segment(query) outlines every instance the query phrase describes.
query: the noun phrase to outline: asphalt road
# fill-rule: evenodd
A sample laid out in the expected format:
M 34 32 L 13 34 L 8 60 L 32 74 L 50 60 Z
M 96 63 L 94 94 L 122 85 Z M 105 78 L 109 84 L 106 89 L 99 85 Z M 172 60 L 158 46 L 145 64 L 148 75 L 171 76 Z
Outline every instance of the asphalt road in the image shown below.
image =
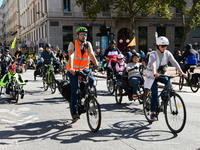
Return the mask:
M 24 88 L 26 92 L 24 99 L 20 99 L 18 103 L 8 103 L 7 99 L 4 95 L 0 100 L 0 150 L 65 150 L 67 149 L 72 150 L 82 149 L 91 150 L 147 150 L 151 149 L 160 150 L 196 150 L 200 148 L 200 97 L 199 99 L 200 91 L 192 93 L 189 87 L 184 87 L 182 91 L 178 92 L 184 100 L 187 110 L 187 122 L 185 127 L 182 132 L 176 135 L 172 134 L 166 125 L 163 114 L 159 114 L 159 120 L 150 125 L 146 120 L 143 114 L 142 107 L 137 101 L 129 101 L 127 97 L 124 97 L 121 105 L 116 104 L 114 96 L 108 94 L 105 79 L 99 77 L 97 86 L 98 92 L 98 100 L 101 106 L 102 116 L 102 122 L 100 130 L 96 133 L 91 132 L 87 124 L 86 115 L 82 114 L 80 119 L 76 123 L 72 123 L 69 111 L 69 103 L 65 101 L 57 90 L 55 94 L 51 94 L 50 90 L 46 91 L 43 90 L 43 86 L 40 78 L 36 81 L 33 80 L 33 70 L 28 70 L 26 73 L 22 74 L 23 78 L 30 80 Z M 174 84 L 174 89 L 178 91 L 178 86 Z M 61 75 L 56 75 L 56 78 L 61 78 Z

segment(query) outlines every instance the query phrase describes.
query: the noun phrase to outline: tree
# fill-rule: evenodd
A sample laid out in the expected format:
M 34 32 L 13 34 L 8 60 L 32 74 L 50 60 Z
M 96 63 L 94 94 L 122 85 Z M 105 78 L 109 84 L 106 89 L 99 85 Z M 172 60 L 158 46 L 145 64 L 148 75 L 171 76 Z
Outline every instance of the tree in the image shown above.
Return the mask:
M 108 12 L 112 11 L 117 10 L 118 14 L 118 15 L 115 19 L 121 18 L 125 13 L 130 15 L 130 22 L 131 38 L 134 37 L 135 33 L 134 28 L 134 20 L 138 12 L 145 13 L 148 15 L 149 15 L 156 12 L 157 10 L 164 17 L 166 17 L 170 19 L 172 15 L 172 13 L 170 13 L 169 5 L 164 1 L 168 1 L 166 0 L 160 2 L 160 0 L 94 0 L 77 0 L 76 2 L 78 6 L 79 6 L 83 5 L 85 9 L 85 13 L 87 17 L 87 19 L 92 19 L 90 20 L 95 21 L 98 13 L 107 11 Z
M 182 38 L 180 47 L 182 51 L 184 49 L 184 45 L 186 38 L 187 35 L 190 30 L 194 30 L 197 26 L 200 26 L 200 1 L 198 0 L 192 0 L 191 5 L 192 3 L 192 7 L 186 8 L 186 7 L 180 0 L 180 4 L 176 8 L 180 10 L 182 18 L 183 32 L 183 36 Z

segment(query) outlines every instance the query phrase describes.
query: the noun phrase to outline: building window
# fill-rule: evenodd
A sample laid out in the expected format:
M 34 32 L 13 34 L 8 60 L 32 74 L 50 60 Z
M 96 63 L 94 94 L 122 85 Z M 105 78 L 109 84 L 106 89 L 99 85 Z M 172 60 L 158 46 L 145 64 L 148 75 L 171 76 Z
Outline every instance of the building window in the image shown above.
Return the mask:
M 157 27 L 156 32 L 157 30 L 158 36 L 158 37 L 161 36 L 166 36 L 166 27 Z
M 71 11 L 71 0 L 63 0 L 63 8 L 64 6 L 63 11 L 67 12 Z
M 193 38 L 200 38 L 200 27 L 198 27 L 194 30 L 193 31 Z
M 73 41 L 73 27 L 71 26 L 63 26 L 62 33 L 63 31 L 63 50 L 67 51 L 68 49 L 68 47 L 69 43 Z
M 147 36 L 148 38 L 147 31 L 147 27 L 139 27 L 138 30 L 138 39 L 139 37 L 138 42 L 138 49 L 139 51 L 143 51 L 143 52 L 147 53 L 147 44 L 148 46 L 147 41 Z
M 59 22 L 50 22 L 50 26 L 59 26 Z
M 178 47 L 176 48 L 180 47 L 182 38 L 183 36 L 183 27 L 175 27 L 175 47 Z

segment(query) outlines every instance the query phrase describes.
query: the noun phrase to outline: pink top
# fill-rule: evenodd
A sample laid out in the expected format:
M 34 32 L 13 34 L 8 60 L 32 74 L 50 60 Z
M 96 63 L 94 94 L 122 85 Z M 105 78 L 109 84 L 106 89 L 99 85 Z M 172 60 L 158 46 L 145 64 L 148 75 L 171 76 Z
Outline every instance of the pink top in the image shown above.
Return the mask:
M 125 69 L 126 65 L 126 63 L 124 62 L 120 63 L 118 60 L 115 66 L 115 68 L 117 72 L 121 72 Z

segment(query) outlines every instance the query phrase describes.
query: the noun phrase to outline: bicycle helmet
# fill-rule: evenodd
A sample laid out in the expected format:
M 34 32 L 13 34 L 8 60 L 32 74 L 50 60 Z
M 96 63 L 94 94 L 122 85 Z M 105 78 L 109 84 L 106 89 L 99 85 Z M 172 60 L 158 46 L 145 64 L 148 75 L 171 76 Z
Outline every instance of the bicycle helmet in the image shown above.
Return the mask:
M 78 35 L 80 32 L 86 32 L 87 33 L 88 32 L 87 28 L 83 27 L 79 27 L 76 31 Z
M 123 59 L 124 57 L 124 55 L 123 54 L 119 54 L 117 57 L 117 59 Z
M 9 68 L 9 70 L 13 70 L 17 68 L 16 67 L 15 65 L 10 65 Z
M 163 36 L 159 36 L 161 37 L 156 38 L 156 44 L 157 46 L 162 45 L 169 45 L 169 41 L 168 38 L 167 38 Z
M 38 49 L 43 51 L 43 48 L 41 47 Z
M 52 46 L 48 43 L 46 43 L 46 47 L 52 48 Z
M 110 45 L 113 44 L 117 45 L 116 44 L 116 42 L 117 41 L 114 40 L 110 41 Z
M 6 52 L 9 52 L 9 50 L 7 49 L 3 50 Z
M 133 53 L 132 55 L 132 59 L 134 56 L 140 57 L 140 54 L 138 53 Z

